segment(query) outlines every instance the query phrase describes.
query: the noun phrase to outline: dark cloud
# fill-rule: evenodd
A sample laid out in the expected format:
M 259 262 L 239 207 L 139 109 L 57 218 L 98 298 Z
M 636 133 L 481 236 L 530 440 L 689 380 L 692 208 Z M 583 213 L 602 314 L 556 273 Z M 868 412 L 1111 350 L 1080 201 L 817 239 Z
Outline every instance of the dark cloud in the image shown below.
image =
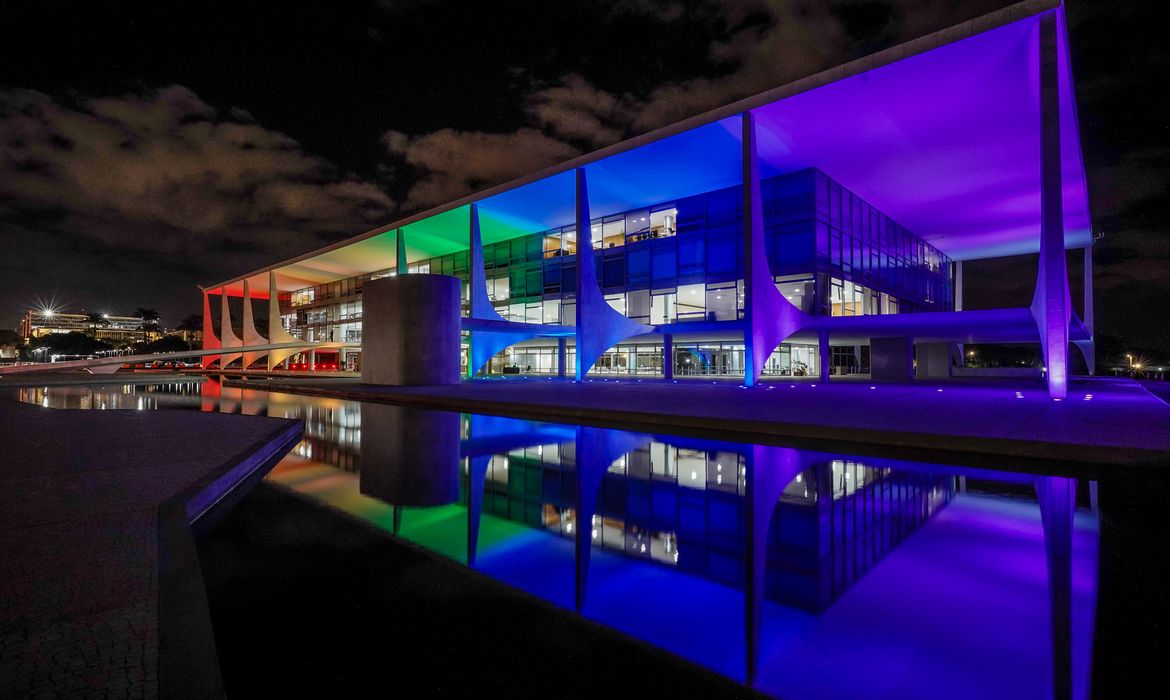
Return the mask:
M 5 296 L 20 299 L 26 289 L 57 288 L 67 297 L 85 298 L 84 289 L 125 288 L 132 280 L 159 279 L 158 268 L 185 278 L 188 286 L 247 271 L 253 263 L 311 249 L 325 239 L 353 233 L 387 220 L 394 206 L 378 187 L 338 172 L 331 164 L 306 154 L 291 137 L 245 121 L 246 112 L 236 107 L 225 118 L 186 87 L 173 86 L 142 94 L 74 100 L 58 99 L 30 90 L 0 91 L 0 226 L 7 252 L 0 267 Z M 29 257 L 42 261 L 33 280 L 21 260 Z M 113 303 L 131 307 L 135 302 L 126 294 L 113 294 Z
M 406 210 L 417 210 L 447 202 L 469 193 L 543 168 L 579 154 L 575 147 L 530 128 L 522 128 L 514 132 L 495 134 L 444 129 L 421 136 L 410 136 L 393 130 L 384 134 L 384 142 L 389 152 L 405 160 L 419 175 L 409 190 L 405 203 Z
M 612 92 L 600 88 L 578 73 L 566 73 L 552 84 L 530 91 L 525 100 L 526 125 L 505 134 L 445 129 L 413 137 L 392 130 L 383 137 L 390 153 L 416 167 L 414 181 L 406 201 L 408 209 L 426 208 L 564 160 L 583 151 L 593 150 L 811 73 L 832 63 L 845 49 L 846 41 L 839 22 L 825 4 L 778 0 L 769 1 L 739 0 L 724 3 L 719 24 L 732 28 L 725 38 L 707 43 L 705 63 L 727 67 L 717 75 L 663 83 L 641 92 Z M 685 14 L 684 3 L 646 1 L 617 3 L 610 9 L 613 17 L 650 16 L 668 22 Z

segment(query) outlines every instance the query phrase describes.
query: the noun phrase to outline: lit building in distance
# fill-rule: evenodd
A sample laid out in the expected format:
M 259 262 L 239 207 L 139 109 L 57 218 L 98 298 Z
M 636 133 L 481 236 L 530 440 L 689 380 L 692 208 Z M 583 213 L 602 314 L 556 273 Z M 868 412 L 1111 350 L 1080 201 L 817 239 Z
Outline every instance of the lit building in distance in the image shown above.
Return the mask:
M 101 322 L 96 322 L 90 319 L 89 314 L 59 311 L 48 309 L 29 309 L 22 319 L 19 328 L 19 333 L 26 343 L 33 339 L 57 333 L 80 332 L 112 345 L 119 345 L 141 342 L 144 336 L 142 328 L 143 321 L 137 317 L 101 314 Z M 147 330 L 145 336 L 148 342 L 162 338 L 163 332 L 159 329 Z
M 667 377 L 737 377 L 749 387 L 770 376 L 869 374 L 876 378 L 944 377 L 963 372 L 959 348 L 964 342 L 1040 344 L 1050 395 L 1063 399 L 1070 374 L 1094 366 L 1091 226 L 1063 7 L 1057 0 L 1033 0 L 1014 6 L 849 63 L 356 236 L 346 241 L 204 288 L 204 347 L 233 349 L 219 361 L 273 367 L 298 350 L 247 351 L 247 347 L 304 343 L 303 349 L 338 354 L 339 366 L 360 365 L 363 285 L 382 276 L 425 273 L 457 276 L 464 284 L 464 374 L 623 374 Z M 1039 253 L 1034 296 L 1012 308 L 966 311 L 962 307 L 964 261 Z M 1087 270 L 1084 301 L 1070 297 L 1066 251 L 1079 250 Z M 271 339 L 261 338 L 251 325 L 252 303 L 239 306 L 238 298 L 267 301 Z M 234 332 L 243 313 L 242 338 Z

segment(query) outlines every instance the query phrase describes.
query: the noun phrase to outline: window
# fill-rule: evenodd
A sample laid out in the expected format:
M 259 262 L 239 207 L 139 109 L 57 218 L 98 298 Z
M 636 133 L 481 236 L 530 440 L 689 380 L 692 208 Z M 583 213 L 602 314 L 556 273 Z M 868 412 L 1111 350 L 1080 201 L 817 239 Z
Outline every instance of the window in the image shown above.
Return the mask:
M 676 295 L 672 293 L 656 294 L 651 296 L 651 313 L 650 324 L 655 325 L 674 323 L 676 319 L 675 312 L 675 299 Z
M 701 284 L 679 285 L 677 295 L 677 319 L 681 321 L 705 320 L 706 315 L 705 300 L 705 286 Z
M 501 277 L 487 280 L 487 288 L 488 298 L 492 301 L 504 301 L 510 298 L 510 285 L 508 277 Z
M 601 239 L 599 247 L 606 248 L 613 248 L 625 245 L 625 239 L 626 223 L 623 217 L 615 220 L 608 220 L 602 224 L 600 233 Z M 595 227 L 594 233 L 595 239 L 595 247 L 597 243 L 596 238 L 598 234 Z
M 650 218 L 650 235 L 655 238 L 671 236 L 675 235 L 677 228 L 677 217 L 678 213 L 677 208 L 672 208 L 651 213 Z
M 737 292 L 737 286 L 735 282 L 716 284 L 708 284 L 706 291 L 706 305 L 707 319 L 715 321 L 734 320 L 738 317 Z
M 547 258 L 558 257 L 562 255 L 561 238 L 561 233 L 558 231 L 543 235 L 543 257 Z
M 561 303 L 559 299 L 543 300 L 543 324 L 560 324 L 560 311 Z

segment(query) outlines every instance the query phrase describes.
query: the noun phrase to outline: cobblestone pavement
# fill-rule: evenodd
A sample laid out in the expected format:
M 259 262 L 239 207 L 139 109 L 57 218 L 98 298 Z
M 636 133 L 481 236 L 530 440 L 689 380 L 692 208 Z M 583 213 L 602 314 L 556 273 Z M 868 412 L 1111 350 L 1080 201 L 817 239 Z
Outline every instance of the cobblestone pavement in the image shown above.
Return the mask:
M 0 698 L 156 698 L 159 691 L 159 584 L 158 505 L 288 423 L 274 419 L 187 412 L 54 410 L 27 406 L 0 396 L 0 662 Z

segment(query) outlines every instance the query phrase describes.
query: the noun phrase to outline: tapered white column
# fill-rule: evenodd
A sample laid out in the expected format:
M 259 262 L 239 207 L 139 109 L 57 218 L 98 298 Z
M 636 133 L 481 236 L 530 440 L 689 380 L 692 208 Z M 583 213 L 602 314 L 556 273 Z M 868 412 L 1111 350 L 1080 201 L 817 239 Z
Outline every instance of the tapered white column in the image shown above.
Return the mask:
M 244 346 L 249 347 L 268 344 L 267 340 L 257 332 L 254 322 L 250 284 L 246 279 L 243 283 L 243 311 L 242 342 Z M 250 365 L 266 355 L 267 351 L 253 351 L 243 353 L 242 369 L 247 370 Z
M 1094 288 L 1093 277 L 1094 273 L 1093 256 L 1093 247 L 1092 243 L 1084 248 L 1083 257 L 1084 316 L 1083 323 L 1090 337 L 1089 342 L 1081 344 L 1085 355 L 1089 375 L 1095 375 L 1095 327 Z
M 228 296 L 226 288 L 221 288 L 221 309 L 220 336 L 221 348 L 226 350 L 230 348 L 238 348 L 242 346 L 242 342 L 235 334 L 233 329 Z M 233 361 L 242 357 L 240 352 L 226 353 L 221 356 L 220 365 L 221 370 L 225 369 Z
M 757 384 L 765 363 L 775 348 L 785 339 L 808 322 L 808 318 L 777 289 L 768 262 L 763 214 L 757 144 L 758 137 L 755 116 L 749 110 L 741 115 L 743 198 L 744 272 L 744 340 L 745 344 L 744 365 L 744 385 L 750 387 Z
M 396 272 L 400 275 L 408 274 L 408 265 L 404 234 L 403 230 L 400 228 L 396 230 Z
M 270 271 L 268 279 L 269 283 L 268 324 L 269 340 L 270 344 L 281 344 L 299 342 L 297 338 L 290 335 L 283 327 L 279 301 L 279 290 L 277 284 L 275 271 Z M 286 348 L 268 352 L 267 364 L 268 370 L 272 371 L 282 362 L 296 354 L 299 350 L 295 348 Z
M 618 312 L 605 301 L 597 281 L 593 247 L 591 218 L 586 169 L 576 168 L 576 219 L 577 239 L 576 316 L 575 381 L 580 382 L 600 356 L 608 349 L 626 338 L 653 330 L 650 326 L 635 321 Z
M 468 290 L 471 319 L 496 322 L 502 325 L 506 322 L 493 305 L 487 293 L 485 263 L 483 253 L 478 205 L 473 202 L 469 207 L 469 257 Z M 522 328 L 510 330 L 501 328 L 497 330 L 472 330 L 469 335 L 470 344 L 468 378 L 474 377 L 477 372 L 485 367 L 495 355 L 509 346 L 534 336 Z
M 203 298 L 202 348 L 205 350 L 221 348 L 221 344 L 219 338 L 216 333 L 211 313 L 210 302 L 210 295 L 207 291 L 203 291 Z M 205 369 L 221 357 L 217 355 L 203 355 L 200 360 L 201 368 Z
M 1056 43 L 1057 39 L 1056 15 L 1050 12 L 1041 17 L 1039 43 L 1041 135 L 1040 171 L 1041 179 L 1040 255 L 1036 290 L 1031 309 L 1039 330 L 1050 397 L 1059 401 L 1067 397 L 1069 370 L 1069 353 L 1071 309 L 1064 238 L 1063 203 L 1061 168 L 1059 83 Z

